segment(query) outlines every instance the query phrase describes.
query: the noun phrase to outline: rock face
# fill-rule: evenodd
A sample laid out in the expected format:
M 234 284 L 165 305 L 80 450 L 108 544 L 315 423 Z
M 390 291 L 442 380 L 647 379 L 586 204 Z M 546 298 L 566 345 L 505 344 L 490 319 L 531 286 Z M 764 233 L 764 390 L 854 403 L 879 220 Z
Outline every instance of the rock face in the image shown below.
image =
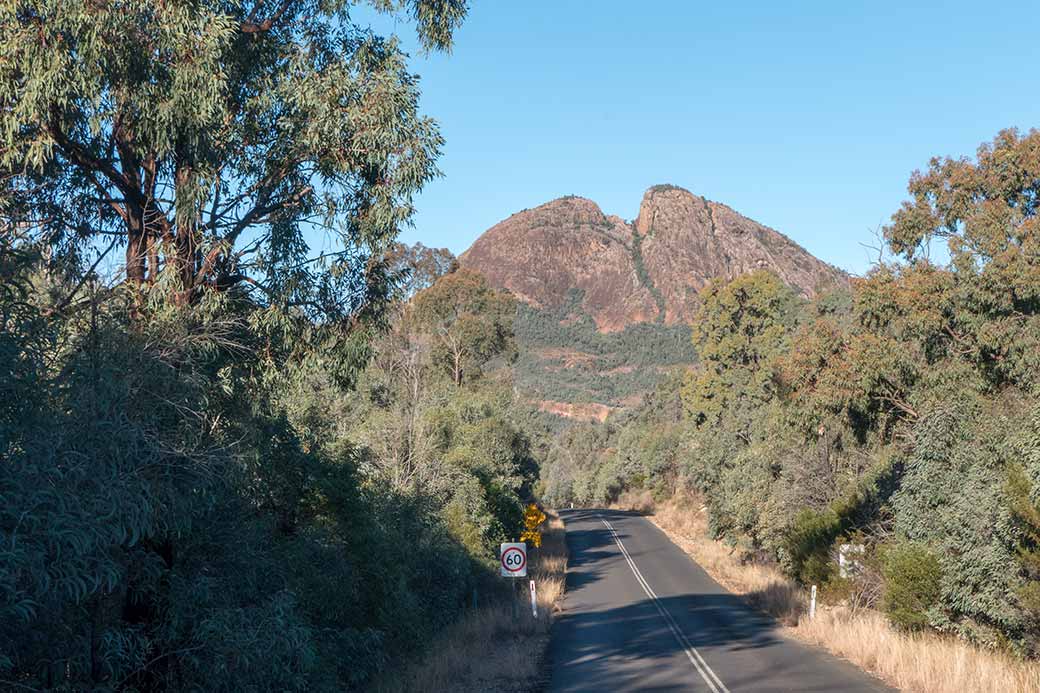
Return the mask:
M 698 292 L 714 277 L 730 279 L 760 268 L 773 270 L 784 282 L 810 297 L 822 287 L 848 284 L 848 275 L 816 258 L 782 234 L 738 214 L 730 208 L 673 186 L 656 186 L 645 192 L 636 221 L 629 223 L 619 217 L 605 215 L 592 200 L 568 196 L 516 214 L 487 230 L 460 258 L 460 265 L 482 272 L 494 286 L 508 290 L 534 307 L 548 309 L 559 307 L 571 289 L 581 290 L 583 310 L 594 319 L 598 330 L 605 332 L 619 331 L 634 323 L 653 322 L 669 325 L 690 322 L 696 309 Z

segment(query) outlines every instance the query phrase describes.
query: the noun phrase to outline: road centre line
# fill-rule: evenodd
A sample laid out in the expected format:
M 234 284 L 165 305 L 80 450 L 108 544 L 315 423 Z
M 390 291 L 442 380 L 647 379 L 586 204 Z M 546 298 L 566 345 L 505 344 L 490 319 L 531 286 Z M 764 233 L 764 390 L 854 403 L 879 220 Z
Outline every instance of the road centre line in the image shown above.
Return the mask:
M 666 609 L 641 572 L 624 545 L 613 526 L 605 519 L 599 516 L 602 523 L 607 527 L 637 580 L 646 593 L 650 597 L 658 611 L 683 649 L 689 660 L 713 693 L 730 693 L 730 692 L 685 635 Z

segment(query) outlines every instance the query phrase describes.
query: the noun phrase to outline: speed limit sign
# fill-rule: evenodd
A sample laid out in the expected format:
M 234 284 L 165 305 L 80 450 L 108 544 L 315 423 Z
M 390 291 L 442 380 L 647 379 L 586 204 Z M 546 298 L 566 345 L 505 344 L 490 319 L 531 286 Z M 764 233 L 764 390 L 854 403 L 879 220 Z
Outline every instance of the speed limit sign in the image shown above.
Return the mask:
M 527 558 L 526 543 L 521 542 L 517 543 L 501 543 L 500 556 L 501 575 L 508 577 L 527 577 Z

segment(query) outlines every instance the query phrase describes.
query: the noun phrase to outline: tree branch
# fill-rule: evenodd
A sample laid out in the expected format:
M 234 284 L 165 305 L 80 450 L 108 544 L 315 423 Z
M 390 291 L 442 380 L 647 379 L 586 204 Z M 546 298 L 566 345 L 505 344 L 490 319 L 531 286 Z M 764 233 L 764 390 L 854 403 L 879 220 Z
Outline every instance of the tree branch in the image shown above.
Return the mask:
M 55 307 L 44 311 L 44 315 L 48 317 L 61 312 L 68 306 L 79 291 L 83 287 L 93 274 L 100 263 L 115 246 L 119 238 L 117 238 L 101 253 L 89 269 L 80 279 L 78 283 L 70 293 Z
M 102 173 L 131 201 L 140 204 L 145 202 L 141 190 L 132 186 L 124 174 L 119 171 L 109 162 L 96 158 L 80 144 L 75 142 L 64 133 L 58 122 L 57 109 L 53 107 L 50 120 L 46 123 L 46 129 L 53 139 L 72 161 L 89 172 L 98 171 Z
M 242 22 L 240 29 L 244 34 L 258 34 L 270 31 L 274 25 L 288 9 L 294 0 L 284 0 L 272 15 L 262 21 L 257 21 L 256 15 L 262 5 L 262 1 L 256 6 L 248 19 Z
M 196 283 L 200 283 L 213 269 L 218 258 L 224 253 L 229 252 L 237 238 L 245 228 L 264 219 L 268 215 L 283 209 L 296 205 L 314 189 L 308 184 L 288 197 L 270 205 L 258 205 L 247 212 L 223 238 L 216 242 L 207 254 L 196 276 Z

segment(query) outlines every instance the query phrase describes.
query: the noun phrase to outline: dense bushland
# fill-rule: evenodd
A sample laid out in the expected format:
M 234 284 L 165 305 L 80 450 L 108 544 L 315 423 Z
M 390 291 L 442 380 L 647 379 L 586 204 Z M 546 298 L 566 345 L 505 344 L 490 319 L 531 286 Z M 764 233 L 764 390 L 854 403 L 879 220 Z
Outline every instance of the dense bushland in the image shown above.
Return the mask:
M 526 436 L 511 419 L 511 388 L 501 373 L 456 384 L 433 346 L 439 326 L 402 314 L 383 337 L 359 328 L 340 340 L 324 339 L 316 349 L 301 345 L 300 332 L 319 329 L 309 320 L 257 305 L 233 291 L 211 296 L 189 308 L 173 305 L 153 291 L 144 307 L 122 289 L 105 290 L 90 282 L 82 309 L 56 320 L 49 310 L 78 277 L 57 275 L 30 245 L 5 238 L 0 258 L 5 328 L 0 342 L 3 458 L 0 468 L 0 527 L 4 561 L 0 565 L 0 679 L 8 684 L 59 689 L 184 690 L 337 690 L 362 684 L 399 654 L 423 647 L 469 603 L 472 590 L 489 578 L 495 543 L 517 535 L 534 468 Z
M 979 149 L 976 159 L 937 159 L 910 180 L 910 196 L 883 232 L 893 259 L 881 262 L 846 293 L 828 293 L 806 302 L 765 271 L 708 286 L 692 333 L 700 364 L 678 381 L 666 381 L 639 411 L 601 425 L 589 424 L 569 430 L 550 450 L 542 481 L 546 494 L 559 502 L 606 502 L 628 489 L 647 488 L 662 496 L 690 487 L 707 499 L 711 533 L 739 547 L 745 556 L 774 561 L 801 581 L 822 584 L 826 595 L 876 594 L 895 622 L 908 628 L 930 627 L 984 644 L 1035 655 L 1040 645 L 1036 603 L 1040 425 L 1040 133 L 1005 131 Z M 843 579 L 837 573 L 836 553 L 842 542 L 866 545 L 861 574 Z M 929 248 L 945 240 L 951 261 L 943 266 L 929 260 Z
M 395 244 L 399 229 L 411 219 L 413 195 L 432 177 L 442 140 L 434 124 L 419 112 L 417 83 L 396 40 L 375 35 L 354 19 L 356 3 L 303 0 L 274 3 L 37 1 L 0 4 L 0 568 L 0 689 L 64 691 L 339 691 L 365 688 L 375 673 L 427 644 L 471 602 L 472 589 L 488 577 L 493 542 L 516 535 L 533 474 L 528 438 L 513 419 L 509 377 L 495 373 L 511 354 L 513 303 L 470 275 L 456 275 L 448 252 Z M 459 0 L 378 2 L 371 9 L 408 16 L 428 49 L 446 49 L 467 5 Z

